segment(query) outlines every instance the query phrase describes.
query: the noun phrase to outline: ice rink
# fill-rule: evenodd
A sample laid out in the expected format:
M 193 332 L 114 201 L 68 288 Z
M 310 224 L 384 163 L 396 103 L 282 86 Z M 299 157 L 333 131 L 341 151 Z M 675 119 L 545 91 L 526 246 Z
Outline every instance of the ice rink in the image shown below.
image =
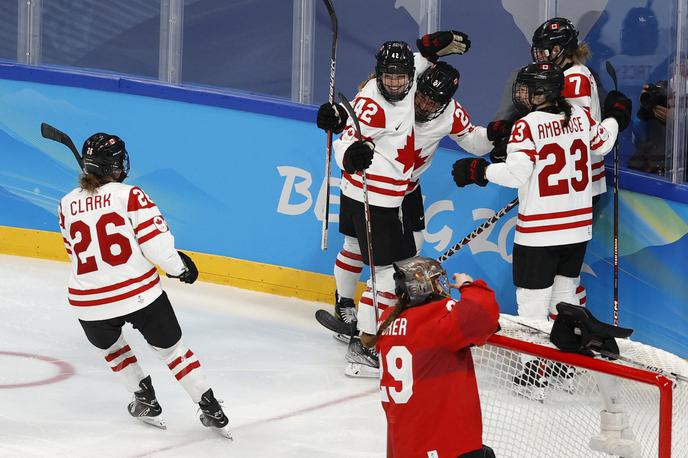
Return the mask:
M 322 304 L 199 282 L 189 285 L 163 277 L 163 284 L 177 313 L 186 343 L 200 360 L 217 398 L 223 399 L 235 440 L 231 442 L 201 426 L 194 403 L 138 333 L 127 325 L 125 335 L 145 372 L 151 374 L 168 430 L 160 430 L 131 418 L 126 409 L 131 397 L 98 350 L 87 341 L 65 298 L 69 264 L 0 254 L 0 457 L 141 457 L 214 456 L 252 458 L 385 457 L 385 420 L 377 392 L 377 379 L 351 379 L 343 376 L 345 348 L 314 320 L 314 313 Z

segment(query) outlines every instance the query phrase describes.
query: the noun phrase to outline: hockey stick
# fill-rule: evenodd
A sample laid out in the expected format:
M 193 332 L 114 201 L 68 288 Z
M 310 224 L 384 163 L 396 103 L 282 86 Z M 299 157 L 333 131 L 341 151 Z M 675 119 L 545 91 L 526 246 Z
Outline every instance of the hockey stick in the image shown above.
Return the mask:
M 370 207 L 368 197 L 366 171 L 362 170 L 362 184 L 366 231 L 366 238 L 368 254 L 369 268 L 370 266 L 373 300 L 373 304 L 375 312 L 375 318 L 377 323 L 379 316 L 377 295 L 376 282 L 375 266 L 373 257 L 371 220 Z M 338 93 L 339 97 L 342 104 L 353 121 L 356 132 L 359 140 L 363 140 L 359 121 L 352 107 L 346 97 L 342 93 Z
M 602 356 L 613 359 L 617 359 L 647 371 L 653 372 L 668 378 L 672 378 L 679 381 L 688 382 L 688 377 L 656 367 L 647 365 L 624 356 L 604 350 L 590 350 Z M 551 334 L 538 328 L 521 322 L 517 320 L 508 318 L 504 315 L 500 315 L 501 318 L 529 329 L 535 331 L 539 334 L 546 335 L 549 339 Z
M 515 198 L 499 211 L 492 217 L 484 222 L 460 241 L 449 249 L 442 255 L 438 259 L 439 262 L 444 262 L 451 256 L 464 246 L 475 238 L 501 218 L 516 206 L 518 205 L 518 198 Z
M 66 146 L 70 149 L 78 163 L 80 169 L 83 170 L 83 163 L 82 158 L 71 139 L 68 135 L 52 126 L 46 123 L 41 123 L 41 134 L 44 138 L 52 140 L 62 144 Z
M 330 191 L 331 157 L 333 131 L 327 131 L 327 143 L 325 173 L 325 203 L 321 237 L 321 250 L 325 251 L 327 249 L 329 221 Z M 330 17 L 332 30 L 332 43 L 328 101 L 332 106 L 335 102 L 335 82 L 336 60 L 337 33 L 338 29 L 337 20 L 332 0 L 323 0 L 326 6 Z
M 614 147 L 614 210 L 613 233 L 613 325 L 618 326 L 619 305 L 618 302 L 618 278 L 619 256 L 619 242 L 618 238 L 619 224 L 619 152 L 618 135 Z M 614 84 L 615 91 L 618 91 L 618 85 L 616 72 L 611 63 L 607 60 L 606 65 L 606 69 Z

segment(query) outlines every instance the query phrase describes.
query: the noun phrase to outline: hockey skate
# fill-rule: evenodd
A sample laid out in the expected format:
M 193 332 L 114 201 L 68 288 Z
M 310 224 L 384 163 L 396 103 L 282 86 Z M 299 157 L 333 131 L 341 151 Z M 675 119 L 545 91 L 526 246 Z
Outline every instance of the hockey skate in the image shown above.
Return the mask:
M 357 318 L 355 305 L 353 299 L 347 298 L 340 298 L 337 292 L 335 292 L 336 303 L 335 306 L 335 312 L 334 316 L 339 320 L 348 325 L 349 329 L 348 334 L 342 333 L 335 333 L 333 337 L 339 341 L 348 344 L 351 339 L 351 336 L 357 335 Z
M 352 377 L 369 378 L 379 378 L 379 364 L 378 353 L 374 348 L 364 347 L 361 343 L 358 337 L 351 338 L 346 356 L 347 365 L 345 369 L 345 375 Z
M 199 419 L 204 426 L 212 428 L 219 434 L 224 437 L 233 440 L 231 432 L 229 428 L 229 421 L 222 408 L 219 401 L 213 395 L 212 389 L 208 389 L 202 396 L 199 403 L 200 411 Z
M 513 389 L 516 394 L 528 399 L 543 402 L 545 398 L 545 389 L 548 385 L 548 381 L 543 374 L 545 373 L 544 362 L 537 360 L 532 360 L 525 363 L 522 372 L 513 378 Z
M 134 397 L 132 401 L 128 406 L 128 410 L 131 415 L 141 421 L 152 425 L 162 429 L 166 429 L 166 424 L 161 415 L 162 411 L 161 407 L 157 401 L 150 375 L 139 382 L 140 389 L 134 393 Z

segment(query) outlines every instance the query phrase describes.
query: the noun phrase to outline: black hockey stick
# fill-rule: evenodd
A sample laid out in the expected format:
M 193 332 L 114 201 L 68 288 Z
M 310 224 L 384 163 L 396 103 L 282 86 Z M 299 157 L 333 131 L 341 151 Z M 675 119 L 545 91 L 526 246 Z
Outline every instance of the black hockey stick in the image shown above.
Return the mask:
M 619 153 L 618 134 L 614 147 L 614 209 L 613 232 L 613 325 L 618 326 L 619 305 L 618 300 L 618 280 L 619 258 L 619 239 L 618 235 L 619 227 Z M 614 84 L 615 91 L 618 91 L 618 85 L 616 72 L 611 63 L 607 60 L 606 65 L 606 69 Z
M 376 324 L 379 317 L 377 296 L 375 266 L 373 257 L 372 240 L 371 217 L 367 185 L 366 170 L 362 171 L 362 185 L 364 205 L 368 258 L 371 277 L 373 300 L 373 304 L 375 312 Z M 345 96 L 341 93 L 338 93 L 340 100 L 352 120 L 359 140 L 363 140 L 359 121 L 351 105 Z
M 350 325 L 336 318 L 332 313 L 328 311 L 323 309 L 318 309 L 315 313 L 316 320 L 323 326 L 331 331 L 336 332 L 334 333 L 350 336 L 352 330 Z
M 333 131 L 327 131 L 327 144 L 325 174 L 325 203 L 321 237 L 321 250 L 325 251 L 327 249 L 329 221 L 330 193 L 331 159 Z M 337 19 L 332 0 L 324 0 L 331 21 L 332 33 L 332 43 L 328 101 L 332 106 L 335 102 L 335 83 L 336 61 L 337 32 L 338 30 Z
M 475 238 L 501 218 L 516 206 L 518 205 L 518 198 L 516 198 L 508 203 L 505 207 L 498 211 L 495 215 L 484 222 L 460 241 L 449 249 L 443 255 L 438 258 L 438 262 L 444 262 L 451 256 L 464 246 Z
M 46 123 L 41 123 L 41 134 L 44 138 L 52 140 L 62 144 L 66 146 L 70 149 L 78 163 L 80 169 L 83 170 L 83 162 L 82 158 L 71 139 L 68 135 L 54 127 Z
M 607 358 L 616 359 L 635 366 L 640 369 L 656 373 L 665 377 L 688 383 L 688 377 L 686 376 L 669 371 L 640 362 L 616 353 L 610 352 L 605 350 L 591 349 L 594 352 Z M 550 339 L 550 333 L 547 332 L 536 327 L 521 322 L 516 319 L 509 318 L 504 315 L 500 315 L 501 318 L 529 329 L 535 331 L 540 334 L 545 335 Z

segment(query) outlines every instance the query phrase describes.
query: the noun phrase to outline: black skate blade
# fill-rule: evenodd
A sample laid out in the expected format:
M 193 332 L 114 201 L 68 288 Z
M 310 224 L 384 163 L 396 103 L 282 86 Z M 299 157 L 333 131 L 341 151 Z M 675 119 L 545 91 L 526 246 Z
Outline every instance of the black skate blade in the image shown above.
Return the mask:
M 315 312 L 315 317 L 318 322 L 323 326 L 333 332 L 339 334 L 350 335 L 350 326 L 346 323 L 337 319 L 333 314 L 328 311 L 323 309 L 320 309 Z

